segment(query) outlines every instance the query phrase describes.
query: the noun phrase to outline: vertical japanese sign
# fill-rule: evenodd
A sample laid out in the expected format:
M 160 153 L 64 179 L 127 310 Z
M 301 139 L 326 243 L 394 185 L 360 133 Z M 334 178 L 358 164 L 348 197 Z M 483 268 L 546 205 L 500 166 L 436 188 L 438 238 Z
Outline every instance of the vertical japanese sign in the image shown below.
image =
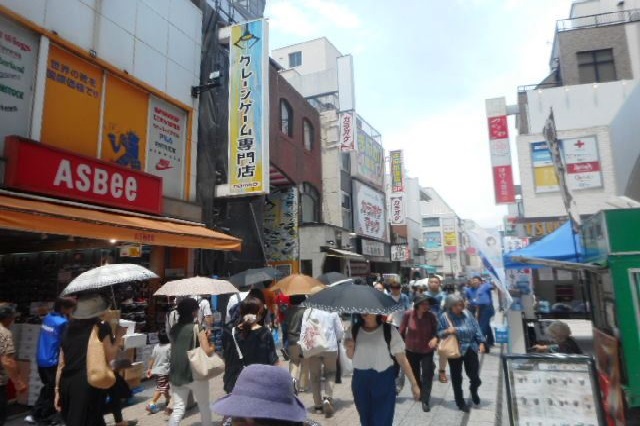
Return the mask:
M 48 144 L 93 157 L 97 157 L 100 126 L 100 110 L 103 85 L 103 70 L 56 46 L 52 45 L 50 48 L 46 74 L 47 78 L 44 105 L 42 129 L 42 141 Z
M 147 151 L 147 128 L 149 96 L 148 94 L 116 77 L 108 75 L 105 92 L 105 105 L 103 121 L 103 132 L 101 158 L 135 170 L 143 170 L 145 164 Z
M 268 117 L 268 24 L 264 19 L 231 26 L 230 46 L 229 95 L 229 187 L 230 195 L 260 194 L 269 192 Z
M 511 161 L 505 98 L 495 98 L 485 100 L 488 124 L 491 161 L 493 172 L 495 200 L 497 204 L 506 204 L 515 202 L 515 191 Z
M 456 218 L 442 218 L 443 239 L 444 251 L 445 254 L 450 255 L 456 254 L 458 250 L 458 240 L 456 222 Z
M 340 123 L 339 132 L 341 151 L 345 152 L 348 151 L 353 151 L 355 148 L 355 118 L 353 112 L 345 112 L 340 114 L 339 119 Z
M 406 212 L 403 193 L 390 194 L 390 223 L 393 225 L 406 225 Z
M 364 184 L 354 181 L 353 186 L 353 193 L 355 197 L 354 210 L 354 222 L 356 233 L 362 236 L 373 238 L 386 241 L 387 239 L 387 224 L 385 212 L 385 198 L 383 194 Z
M 404 192 L 404 184 L 403 161 L 403 154 L 402 150 L 390 151 L 391 184 L 391 193 L 400 193 Z
M 29 136 L 29 130 L 35 73 L 38 50 L 38 36 L 13 22 L 0 16 L 0 153 L 4 152 L 4 140 L 6 136 L 16 135 L 25 137 Z
M 187 114 L 184 110 L 157 98 L 151 96 L 149 102 L 148 132 L 146 171 L 163 179 L 163 195 L 181 199 L 183 194 L 184 185 Z

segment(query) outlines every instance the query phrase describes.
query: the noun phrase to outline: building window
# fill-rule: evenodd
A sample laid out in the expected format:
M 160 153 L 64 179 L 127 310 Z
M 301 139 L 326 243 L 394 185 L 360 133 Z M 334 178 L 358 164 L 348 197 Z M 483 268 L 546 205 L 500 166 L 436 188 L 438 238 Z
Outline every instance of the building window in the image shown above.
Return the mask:
M 350 230 L 353 229 L 352 206 L 352 201 L 351 194 L 343 191 L 341 199 L 342 215 L 342 227 Z
M 307 151 L 311 151 L 313 149 L 314 137 L 314 129 L 310 122 L 307 119 L 303 120 L 303 128 L 304 146 Z
M 351 156 L 349 152 L 343 152 L 345 153 L 341 153 L 341 170 L 346 171 L 344 172 L 350 173 L 351 171 Z
M 616 81 L 616 75 L 612 48 L 600 50 L 577 52 L 577 57 L 580 83 L 584 84 L 587 83 L 601 82 Z
M 285 100 L 281 98 L 280 104 L 281 126 L 281 132 L 291 137 L 293 136 L 293 112 L 289 103 Z
M 302 65 L 302 52 L 300 51 L 295 51 L 297 52 L 292 52 L 288 54 L 289 62 L 289 68 L 292 68 L 297 67 Z
M 302 223 L 316 222 L 320 222 L 319 212 L 320 200 L 319 191 L 311 185 L 307 183 L 302 184 L 301 199 Z
M 437 217 L 423 217 L 422 220 L 422 226 L 425 227 L 439 227 L 440 225 L 440 219 Z

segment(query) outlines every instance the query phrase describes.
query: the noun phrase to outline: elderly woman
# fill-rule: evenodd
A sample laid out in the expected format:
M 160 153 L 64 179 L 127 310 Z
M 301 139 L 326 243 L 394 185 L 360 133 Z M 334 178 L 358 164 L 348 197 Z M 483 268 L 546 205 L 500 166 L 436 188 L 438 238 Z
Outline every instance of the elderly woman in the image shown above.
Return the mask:
M 576 341 L 571 336 L 571 331 L 568 325 L 561 321 L 553 321 L 548 327 L 546 331 L 556 343 L 552 344 L 542 345 L 538 344 L 534 345 L 532 349 L 537 352 L 545 352 L 569 354 L 582 354 L 582 351 Z
M 460 411 L 469 412 L 469 408 L 464 399 L 462 388 L 462 369 L 463 365 L 470 382 L 470 391 L 473 403 L 477 405 L 481 402 L 478 393 L 478 389 L 480 385 L 478 352 L 485 352 L 485 338 L 478 323 L 472 314 L 465 310 L 465 301 L 460 295 L 449 295 L 446 300 L 446 310 L 440 315 L 438 336 L 443 339 L 450 335 L 456 335 L 460 345 L 461 358 L 448 360 L 455 401 Z

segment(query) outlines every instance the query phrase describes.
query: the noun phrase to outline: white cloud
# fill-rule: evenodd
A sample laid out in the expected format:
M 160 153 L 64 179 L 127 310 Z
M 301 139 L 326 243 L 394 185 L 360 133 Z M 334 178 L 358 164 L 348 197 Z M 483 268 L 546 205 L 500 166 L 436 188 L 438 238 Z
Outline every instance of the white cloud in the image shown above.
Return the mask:
M 310 14 L 317 14 L 326 19 L 328 24 L 342 29 L 355 29 L 361 27 L 362 24 L 357 14 L 344 4 L 333 1 L 321 0 L 306 0 L 304 3 Z

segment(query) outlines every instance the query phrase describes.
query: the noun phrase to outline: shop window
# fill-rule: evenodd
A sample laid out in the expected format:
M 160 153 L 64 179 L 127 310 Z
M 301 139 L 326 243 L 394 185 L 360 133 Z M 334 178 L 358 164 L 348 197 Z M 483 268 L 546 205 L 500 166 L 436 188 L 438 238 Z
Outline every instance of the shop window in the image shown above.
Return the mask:
M 313 149 L 314 137 L 314 129 L 313 127 L 309 121 L 305 119 L 304 121 L 303 119 L 303 131 L 304 143 L 304 147 L 307 151 L 311 151 Z
M 281 98 L 280 105 L 281 127 L 281 132 L 291 137 L 293 136 L 293 112 L 291 107 L 289 103 L 285 100 Z
M 302 223 L 319 222 L 320 220 L 319 214 L 320 198 L 319 191 L 311 185 L 307 183 L 302 184 L 301 199 Z
M 440 226 L 440 219 L 437 217 L 423 217 L 422 220 L 422 226 L 425 227 L 436 227 Z
M 577 52 L 577 56 L 579 76 L 579 81 L 583 84 L 588 83 L 613 81 L 617 80 L 612 49 L 603 49 L 601 50 Z
M 300 51 L 295 51 L 297 52 L 293 52 L 289 53 L 288 57 L 289 61 L 289 68 L 291 68 L 298 67 L 302 65 L 302 52 Z

